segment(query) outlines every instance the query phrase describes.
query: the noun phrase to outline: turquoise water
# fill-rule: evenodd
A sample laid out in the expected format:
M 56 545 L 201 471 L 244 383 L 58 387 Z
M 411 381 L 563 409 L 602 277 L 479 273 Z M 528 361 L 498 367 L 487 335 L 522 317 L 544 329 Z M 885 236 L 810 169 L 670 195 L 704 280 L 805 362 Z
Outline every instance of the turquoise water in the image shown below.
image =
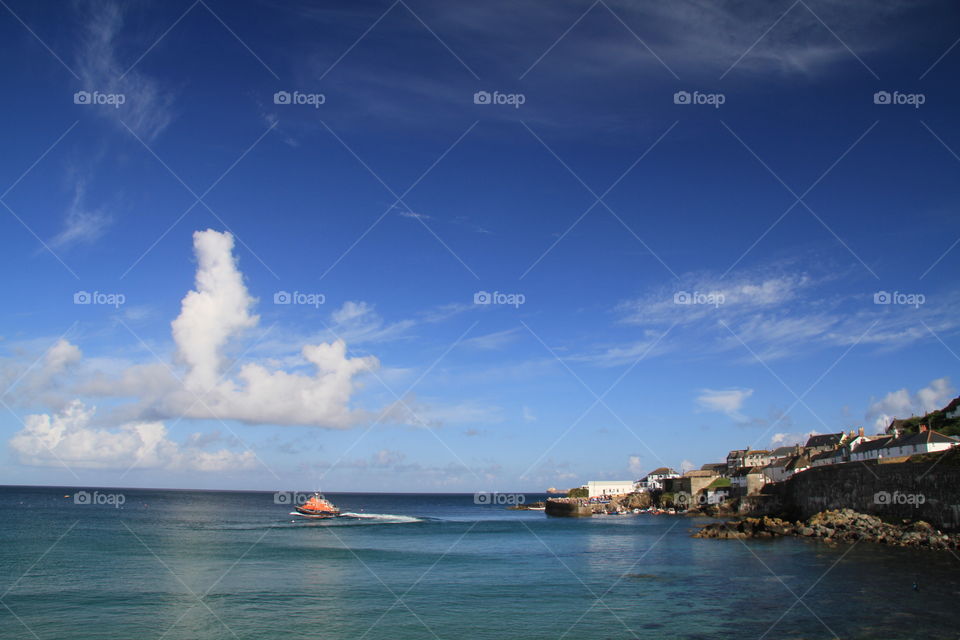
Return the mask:
M 960 561 L 952 555 L 860 545 L 831 548 L 821 543 L 794 539 L 749 542 L 691 539 L 692 519 L 667 516 L 610 516 L 579 520 L 547 518 L 542 512 L 517 512 L 474 504 L 471 495 L 327 494 L 342 509 L 365 517 L 327 521 L 304 521 L 268 493 L 99 489 L 101 495 L 122 493 L 123 506 L 74 504 L 75 489 L 0 487 L 0 639 L 264 638 L 705 638 L 957 638 L 956 604 L 960 591 Z

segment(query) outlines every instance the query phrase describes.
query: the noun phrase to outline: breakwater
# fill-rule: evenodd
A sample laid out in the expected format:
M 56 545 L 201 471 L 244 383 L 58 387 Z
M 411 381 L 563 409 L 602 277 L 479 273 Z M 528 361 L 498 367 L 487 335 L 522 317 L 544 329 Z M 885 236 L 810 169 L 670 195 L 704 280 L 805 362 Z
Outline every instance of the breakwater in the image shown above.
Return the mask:
M 576 499 L 560 498 L 552 498 L 547 500 L 545 511 L 546 515 L 558 517 L 587 517 L 592 516 L 593 510 L 591 506 Z

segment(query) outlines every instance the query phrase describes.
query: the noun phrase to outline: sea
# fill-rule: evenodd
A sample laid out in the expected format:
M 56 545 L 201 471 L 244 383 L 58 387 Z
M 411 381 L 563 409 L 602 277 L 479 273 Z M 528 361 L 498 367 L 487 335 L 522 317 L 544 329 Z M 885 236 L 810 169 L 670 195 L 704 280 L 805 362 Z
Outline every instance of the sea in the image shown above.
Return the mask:
M 575 519 L 547 517 L 543 512 L 507 510 L 504 500 L 540 501 L 546 495 L 476 497 L 472 494 L 327 493 L 327 497 L 349 516 L 331 520 L 310 520 L 291 514 L 294 495 L 275 493 L 58 487 L 0 487 L 0 639 L 97 639 L 403 639 L 824 638 L 955 638 L 959 637 L 960 559 L 947 552 L 918 551 L 867 544 L 831 546 L 819 541 L 792 539 L 741 541 L 691 538 L 691 531 L 705 521 L 680 516 L 636 514 Z

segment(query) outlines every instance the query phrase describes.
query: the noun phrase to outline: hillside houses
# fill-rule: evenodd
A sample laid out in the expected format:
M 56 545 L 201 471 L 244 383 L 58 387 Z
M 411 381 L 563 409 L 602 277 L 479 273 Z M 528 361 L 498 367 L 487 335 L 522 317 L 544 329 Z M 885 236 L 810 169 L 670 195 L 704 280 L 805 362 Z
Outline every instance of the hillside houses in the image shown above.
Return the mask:
M 716 504 L 728 498 L 760 494 L 765 485 L 784 482 L 808 469 L 855 463 L 875 463 L 887 461 L 901 461 L 909 456 L 944 451 L 960 444 L 960 439 L 948 436 L 921 424 L 918 432 L 904 432 L 897 430 L 890 434 L 866 435 L 863 428 L 846 432 L 811 435 L 805 444 L 781 447 L 770 450 L 745 448 L 729 451 L 725 462 L 704 464 L 701 469 L 688 471 L 681 475 L 671 468 L 662 467 L 654 470 L 636 484 L 639 491 L 659 491 L 665 494 L 685 494 L 697 504 Z

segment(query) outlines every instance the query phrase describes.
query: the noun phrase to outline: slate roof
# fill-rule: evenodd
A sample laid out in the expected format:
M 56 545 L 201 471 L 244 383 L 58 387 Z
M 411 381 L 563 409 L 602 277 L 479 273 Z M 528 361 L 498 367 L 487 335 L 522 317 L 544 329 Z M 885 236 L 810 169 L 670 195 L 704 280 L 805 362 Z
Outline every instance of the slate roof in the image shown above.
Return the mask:
M 765 468 L 779 468 L 786 467 L 792 460 L 792 455 L 787 457 L 779 458 L 769 463 Z
M 884 436 L 880 436 L 876 438 L 860 444 L 853 449 L 853 453 L 862 453 L 879 449 L 885 448 L 889 442 L 893 440 L 893 436 L 886 435 Z
M 649 472 L 648 477 L 651 475 L 677 475 L 677 472 L 671 468 L 661 467 Z
M 773 457 L 784 457 L 789 456 L 793 454 L 795 448 L 791 446 L 784 447 L 780 447 L 775 449 L 770 452 Z
M 892 440 L 885 446 L 889 447 L 912 446 L 922 444 L 945 443 L 955 443 L 956 441 L 938 432 L 930 430 L 930 431 L 906 434 Z
M 811 457 L 811 462 L 826 459 L 831 459 L 837 456 L 837 452 L 833 451 L 827 451 L 821 452 L 816 454 Z
M 832 447 L 838 445 L 845 433 L 841 432 L 840 433 L 830 434 L 821 434 L 810 436 L 805 446 L 808 447 L 823 447 L 828 446 Z
M 732 475 L 736 477 L 740 477 L 745 476 L 750 474 L 754 474 L 761 473 L 761 469 L 758 467 L 741 467 L 735 471 Z

